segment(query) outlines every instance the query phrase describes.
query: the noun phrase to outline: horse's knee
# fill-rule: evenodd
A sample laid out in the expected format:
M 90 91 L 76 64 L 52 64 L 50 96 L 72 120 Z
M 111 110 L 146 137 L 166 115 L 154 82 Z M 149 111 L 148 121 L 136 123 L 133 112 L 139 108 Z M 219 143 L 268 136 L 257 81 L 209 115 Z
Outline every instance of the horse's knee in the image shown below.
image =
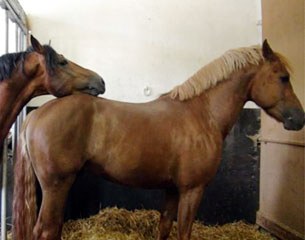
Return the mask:
M 180 193 L 178 212 L 178 239 L 181 240 L 188 240 L 190 239 L 192 226 L 195 216 L 201 200 L 203 191 L 203 188 L 204 187 L 200 186 L 195 188 L 189 189 Z
M 61 228 L 59 228 L 55 226 L 48 226 L 48 227 L 37 224 L 34 229 L 33 234 L 33 239 L 36 240 L 60 240 L 61 238 Z
M 166 196 L 164 208 L 161 213 L 160 217 L 159 228 L 158 240 L 166 240 L 170 234 L 171 228 L 172 228 L 172 224 L 177 214 L 177 212 L 179 196 L 178 192 L 175 190 L 174 191 L 171 189 L 167 189 L 166 192 Z
M 38 240 L 41 234 L 42 230 L 42 229 L 40 224 L 36 224 L 33 231 L 33 238 L 34 240 Z

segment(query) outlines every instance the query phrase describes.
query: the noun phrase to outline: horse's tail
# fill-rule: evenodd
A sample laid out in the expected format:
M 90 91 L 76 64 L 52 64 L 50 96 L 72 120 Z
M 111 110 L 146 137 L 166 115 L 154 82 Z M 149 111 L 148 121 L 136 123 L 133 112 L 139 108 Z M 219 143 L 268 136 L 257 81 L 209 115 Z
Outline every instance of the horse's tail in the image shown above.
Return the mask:
M 37 216 L 36 195 L 36 179 L 30 160 L 26 142 L 26 133 L 25 124 L 24 124 L 22 132 L 20 135 L 19 142 L 17 147 L 16 156 L 16 160 L 14 172 L 14 184 L 13 207 L 13 240 L 33 240 L 33 231 Z

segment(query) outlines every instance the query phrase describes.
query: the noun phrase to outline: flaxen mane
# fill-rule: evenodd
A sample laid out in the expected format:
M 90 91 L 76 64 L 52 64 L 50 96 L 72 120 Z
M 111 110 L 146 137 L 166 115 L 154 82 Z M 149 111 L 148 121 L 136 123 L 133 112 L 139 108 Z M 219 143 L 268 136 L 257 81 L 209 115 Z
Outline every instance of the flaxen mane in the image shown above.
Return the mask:
M 253 47 L 233 49 L 228 51 L 223 55 L 202 68 L 196 73 L 186 81 L 182 84 L 177 86 L 169 93 L 172 98 L 177 98 L 182 101 L 199 95 L 205 90 L 214 86 L 218 83 L 229 77 L 234 71 L 241 69 L 249 65 L 258 65 L 263 59 L 261 46 L 253 46 Z

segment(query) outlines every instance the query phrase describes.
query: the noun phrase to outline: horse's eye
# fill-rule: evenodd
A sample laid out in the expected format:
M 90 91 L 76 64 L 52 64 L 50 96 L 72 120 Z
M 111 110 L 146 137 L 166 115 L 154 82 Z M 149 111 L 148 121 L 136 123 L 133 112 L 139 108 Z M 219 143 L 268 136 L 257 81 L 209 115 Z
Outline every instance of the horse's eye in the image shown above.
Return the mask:
M 60 61 L 58 64 L 62 66 L 64 66 L 68 64 L 68 61 L 64 59 L 65 60 Z
M 283 76 L 281 77 L 280 78 L 283 83 L 285 83 L 289 82 L 289 76 Z

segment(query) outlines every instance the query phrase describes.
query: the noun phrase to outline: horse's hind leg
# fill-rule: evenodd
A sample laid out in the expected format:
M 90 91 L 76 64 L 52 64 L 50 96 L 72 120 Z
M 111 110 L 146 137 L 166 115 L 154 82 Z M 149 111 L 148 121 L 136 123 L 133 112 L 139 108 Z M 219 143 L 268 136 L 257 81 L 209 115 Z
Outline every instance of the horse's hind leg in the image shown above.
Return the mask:
M 164 208 L 162 210 L 160 218 L 158 240 L 166 240 L 168 237 L 170 233 L 173 221 L 177 215 L 178 203 L 179 199 L 179 195 L 177 191 L 178 190 L 170 189 L 166 190 L 166 196 Z
M 56 177 L 50 178 L 46 181 L 43 180 L 41 183 L 43 197 L 38 219 L 34 229 L 34 240 L 60 240 L 61 238 L 62 224 L 63 226 L 64 210 L 65 204 L 69 189 L 74 181 L 75 177 L 74 175 L 70 175 L 66 177 Z
M 184 190 L 180 192 L 180 195 L 178 209 L 178 239 L 181 240 L 189 240 L 191 236 L 191 231 L 193 222 L 202 197 L 203 192 L 203 188 L 204 187 L 200 186 L 198 187 Z

